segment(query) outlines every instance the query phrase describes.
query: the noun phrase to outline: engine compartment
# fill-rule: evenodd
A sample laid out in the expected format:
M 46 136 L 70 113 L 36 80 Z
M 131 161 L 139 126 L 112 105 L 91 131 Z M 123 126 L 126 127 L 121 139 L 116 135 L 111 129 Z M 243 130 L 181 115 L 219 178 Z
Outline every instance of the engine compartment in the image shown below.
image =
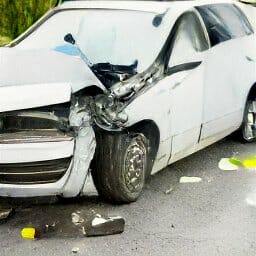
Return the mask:
M 91 69 L 93 72 L 107 89 L 109 89 L 115 84 L 118 82 L 124 81 L 137 74 L 137 69 L 138 63 L 137 59 L 133 64 L 129 65 L 114 65 L 110 63 L 99 63 L 92 65 Z

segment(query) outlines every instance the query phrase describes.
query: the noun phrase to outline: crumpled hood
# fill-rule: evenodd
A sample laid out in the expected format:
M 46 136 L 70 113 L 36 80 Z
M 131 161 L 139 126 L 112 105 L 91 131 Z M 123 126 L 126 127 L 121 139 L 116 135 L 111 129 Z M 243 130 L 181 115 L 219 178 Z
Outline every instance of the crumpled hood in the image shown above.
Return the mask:
M 105 91 L 106 89 L 85 63 L 78 57 L 70 56 L 51 50 L 42 49 L 20 50 L 13 48 L 4 48 L 0 48 L 0 112 L 31 108 L 67 102 L 70 100 L 72 94 L 86 87 L 94 85 Z

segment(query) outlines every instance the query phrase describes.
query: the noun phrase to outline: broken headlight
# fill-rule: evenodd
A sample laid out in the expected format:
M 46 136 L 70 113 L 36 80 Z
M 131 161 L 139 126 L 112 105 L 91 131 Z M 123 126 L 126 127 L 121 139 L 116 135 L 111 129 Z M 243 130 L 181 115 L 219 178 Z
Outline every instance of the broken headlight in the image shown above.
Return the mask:
M 100 125 L 106 125 L 112 127 L 122 127 L 123 124 L 128 121 L 128 117 L 127 115 L 122 108 L 123 104 L 117 100 L 111 95 L 99 95 L 95 100 L 95 116 L 96 122 Z
M 20 111 L 14 111 L 5 113 L 1 113 L 0 118 L 0 130 L 3 132 L 14 132 L 18 131 L 37 130 L 57 130 L 61 129 L 66 126 L 68 121 L 69 109 L 64 106 L 59 105 L 57 106 L 53 106 L 35 109 L 26 110 Z

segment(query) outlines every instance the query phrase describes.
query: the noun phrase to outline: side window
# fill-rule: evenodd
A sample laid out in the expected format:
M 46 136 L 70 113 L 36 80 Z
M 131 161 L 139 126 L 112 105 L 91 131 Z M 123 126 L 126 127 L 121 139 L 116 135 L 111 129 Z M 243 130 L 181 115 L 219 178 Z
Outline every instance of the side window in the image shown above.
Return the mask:
M 212 5 L 206 5 L 198 7 L 197 8 L 204 21 L 207 28 L 212 46 L 216 45 L 227 40 L 251 34 L 253 31 L 249 22 L 243 13 L 235 5 L 231 4 L 214 4 Z
M 181 16 L 177 22 L 175 35 L 174 36 L 174 40 L 172 44 L 171 54 L 169 63 L 169 67 L 190 62 L 194 60 L 197 53 L 208 49 L 208 44 L 205 35 L 204 31 L 198 18 L 193 12 L 187 12 Z

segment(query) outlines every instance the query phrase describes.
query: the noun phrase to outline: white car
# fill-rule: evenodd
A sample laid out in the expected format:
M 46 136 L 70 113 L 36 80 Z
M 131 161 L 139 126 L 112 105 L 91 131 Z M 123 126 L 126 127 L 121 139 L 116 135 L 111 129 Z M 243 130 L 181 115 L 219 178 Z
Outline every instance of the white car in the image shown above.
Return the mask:
M 193 153 L 213 143 L 238 130 L 241 138 L 250 143 L 256 138 L 256 39 L 253 28 L 243 11 L 244 5 L 236 1 L 206 1 L 143 2 L 73 1 L 64 3 L 52 10 L 25 33 L 6 47 L 0 49 L 0 196 L 23 197 L 58 195 L 64 197 L 73 197 L 86 194 L 92 176 L 99 194 L 105 198 L 114 202 L 131 202 L 136 200 L 141 193 L 147 176 L 155 173 L 172 163 Z

